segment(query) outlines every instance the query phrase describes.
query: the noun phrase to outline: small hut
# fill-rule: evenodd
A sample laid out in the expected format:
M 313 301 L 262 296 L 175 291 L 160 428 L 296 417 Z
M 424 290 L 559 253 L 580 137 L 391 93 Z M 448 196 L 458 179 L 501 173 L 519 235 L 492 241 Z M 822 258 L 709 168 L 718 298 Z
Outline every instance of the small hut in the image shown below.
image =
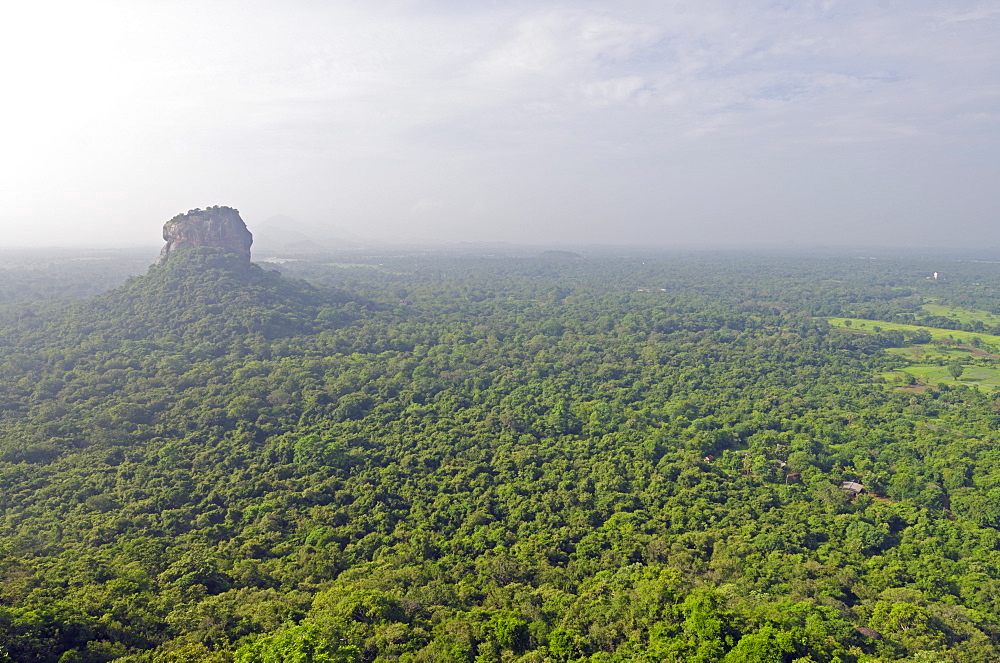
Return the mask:
M 845 481 L 840 484 L 840 488 L 851 495 L 852 497 L 857 495 L 864 491 L 865 487 L 861 484 L 857 482 L 851 481 Z

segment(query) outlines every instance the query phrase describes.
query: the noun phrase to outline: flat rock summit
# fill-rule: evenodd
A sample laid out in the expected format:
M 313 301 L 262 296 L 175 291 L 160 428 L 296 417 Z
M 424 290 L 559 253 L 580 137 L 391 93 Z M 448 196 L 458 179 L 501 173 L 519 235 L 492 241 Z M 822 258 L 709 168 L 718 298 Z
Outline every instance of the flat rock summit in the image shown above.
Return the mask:
M 240 216 L 238 210 L 223 206 L 214 206 L 204 210 L 196 209 L 178 215 L 164 224 L 163 231 L 163 238 L 166 242 L 155 264 L 160 266 L 167 261 L 171 255 L 179 250 L 196 247 L 208 247 L 226 249 L 239 255 L 249 262 L 251 254 L 250 249 L 253 242 L 253 236 Z

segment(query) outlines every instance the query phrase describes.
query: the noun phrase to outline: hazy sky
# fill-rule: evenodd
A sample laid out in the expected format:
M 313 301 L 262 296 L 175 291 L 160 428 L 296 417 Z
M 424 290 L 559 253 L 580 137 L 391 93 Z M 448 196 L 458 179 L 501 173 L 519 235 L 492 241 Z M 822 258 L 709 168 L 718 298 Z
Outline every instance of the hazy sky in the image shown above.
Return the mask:
M 36 1 L 5 6 L 0 32 L 0 132 L 0 228 L 9 244 L 158 244 L 161 224 L 179 211 L 219 204 L 237 207 L 251 228 L 274 214 L 337 227 L 362 237 L 397 240 L 574 241 L 653 244 L 722 242 L 1000 246 L 1000 2 L 897 0 L 824 1 L 796 0 L 437 1 L 205 0 Z

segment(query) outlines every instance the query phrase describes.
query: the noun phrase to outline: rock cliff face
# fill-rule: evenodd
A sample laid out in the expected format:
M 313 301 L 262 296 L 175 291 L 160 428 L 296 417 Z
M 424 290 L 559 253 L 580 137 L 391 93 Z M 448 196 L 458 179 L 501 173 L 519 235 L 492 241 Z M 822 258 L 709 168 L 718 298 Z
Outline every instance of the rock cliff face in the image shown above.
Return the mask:
M 226 249 L 243 257 L 249 262 L 253 237 L 236 209 L 216 206 L 204 210 L 196 209 L 177 216 L 164 224 L 163 237 L 167 243 L 163 248 L 155 264 L 160 265 L 167 261 L 173 252 L 192 247 L 209 247 Z

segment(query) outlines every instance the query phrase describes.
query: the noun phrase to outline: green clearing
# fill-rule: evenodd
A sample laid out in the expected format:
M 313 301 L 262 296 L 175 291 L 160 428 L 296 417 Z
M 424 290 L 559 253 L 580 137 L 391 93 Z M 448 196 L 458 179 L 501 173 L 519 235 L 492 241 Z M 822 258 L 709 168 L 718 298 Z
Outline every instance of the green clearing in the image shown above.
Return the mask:
M 965 365 L 979 360 L 973 354 L 970 346 L 944 346 L 934 343 L 916 344 L 901 348 L 888 348 L 887 352 L 917 363 L 930 364 L 943 364 L 957 360 Z
M 902 374 L 907 374 L 915 378 L 918 384 L 937 384 L 943 382 L 950 384 L 962 384 L 979 387 L 988 390 L 1000 389 L 1000 367 L 995 359 L 984 357 L 974 357 L 968 347 L 946 348 L 932 344 L 922 344 L 903 348 L 894 348 L 887 350 L 892 354 L 903 357 L 916 363 L 882 374 L 883 378 L 891 384 L 905 379 Z M 954 380 L 948 371 L 947 364 L 956 360 L 963 364 L 964 372 L 958 380 Z
M 853 332 L 870 333 L 893 330 L 912 333 L 922 330 L 928 331 L 934 341 L 940 341 L 960 343 L 968 343 L 974 338 L 979 338 L 982 344 L 995 345 L 1000 345 L 1000 336 L 984 333 L 942 329 L 917 325 L 905 324 L 855 318 L 833 317 L 828 319 L 829 324 L 838 329 L 848 330 Z
M 990 391 L 1000 388 L 1000 370 L 981 366 L 966 366 L 963 375 L 957 380 L 953 379 L 946 366 L 921 364 L 909 366 L 885 373 L 881 376 L 889 383 L 898 383 L 904 379 L 903 374 L 907 374 L 916 379 L 918 384 L 933 385 L 941 383 L 952 384 L 960 384 L 978 387 L 985 390 Z
M 988 356 L 975 356 L 973 348 L 965 344 L 978 337 L 981 351 L 995 353 L 1000 346 L 1000 336 L 988 334 L 944 329 L 863 319 L 830 318 L 829 322 L 835 328 L 856 333 L 876 333 L 880 331 L 898 331 L 909 333 L 924 330 L 931 334 L 932 342 L 887 349 L 889 353 L 916 363 L 880 375 L 890 384 L 897 385 L 906 380 L 905 374 L 911 376 L 920 384 L 928 385 L 942 383 L 975 386 L 988 391 L 1000 388 L 1000 366 L 996 366 L 998 360 Z M 966 369 L 960 379 L 954 380 L 948 372 L 947 363 L 958 360 Z M 851 325 L 845 324 L 850 319 Z
M 1000 316 L 986 311 L 971 309 L 966 309 L 937 304 L 924 304 L 921 308 L 930 315 L 946 317 L 953 319 L 957 322 L 962 323 L 968 323 L 976 321 L 980 321 L 989 325 L 1000 325 Z

